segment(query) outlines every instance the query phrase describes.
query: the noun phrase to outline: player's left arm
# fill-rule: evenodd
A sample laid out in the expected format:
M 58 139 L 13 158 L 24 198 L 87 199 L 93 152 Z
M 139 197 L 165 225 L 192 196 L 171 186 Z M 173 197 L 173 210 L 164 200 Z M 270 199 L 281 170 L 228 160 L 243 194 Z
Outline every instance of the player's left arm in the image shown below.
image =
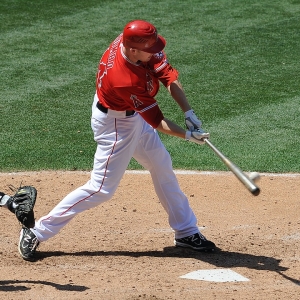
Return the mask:
M 192 131 L 193 130 L 201 128 L 202 124 L 200 120 L 196 115 L 190 105 L 188 101 L 182 86 L 178 80 L 179 72 L 169 64 L 166 54 L 163 51 L 153 56 L 152 60 L 153 66 L 154 74 L 163 84 L 168 90 L 172 97 L 177 103 L 185 114 L 185 123 L 188 129 Z
M 195 113 L 191 107 L 187 99 L 184 91 L 182 87 L 182 86 L 178 80 L 174 80 L 167 88 L 172 97 L 178 104 L 184 113 L 185 115 L 185 123 L 188 129 L 192 131 L 193 130 L 201 128 L 202 124 L 201 120 L 197 117 Z
M 184 113 L 191 109 L 191 107 L 187 99 L 184 91 L 181 84 L 178 80 L 176 80 L 172 82 L 167 88 L 172 97 L 178 104 Z

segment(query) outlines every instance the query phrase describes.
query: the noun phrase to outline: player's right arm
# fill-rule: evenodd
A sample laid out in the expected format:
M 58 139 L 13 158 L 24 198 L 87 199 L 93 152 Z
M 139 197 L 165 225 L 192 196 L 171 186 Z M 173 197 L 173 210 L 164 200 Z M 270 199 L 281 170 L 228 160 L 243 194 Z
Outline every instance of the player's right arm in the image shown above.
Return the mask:
M 185 138 L 186 132 L 187 131 L 175 123 L 170 120 L 166 118 L 164 118 L 157 127 L 156 129 L 161 132 L 169 135 L 176 136 L 181 138 Z
M 193 130 L 192 131 L 188 130 L 187 131 L 173 122 L 165 118 L 164 118 L 157 127 L 156 129 L 161 132 L 170 135 L 182 138 L 198 144 L 203 144 L 205 143 L 204 139 L 209 137 L 209 133 L 208 133 L 201 129 Z

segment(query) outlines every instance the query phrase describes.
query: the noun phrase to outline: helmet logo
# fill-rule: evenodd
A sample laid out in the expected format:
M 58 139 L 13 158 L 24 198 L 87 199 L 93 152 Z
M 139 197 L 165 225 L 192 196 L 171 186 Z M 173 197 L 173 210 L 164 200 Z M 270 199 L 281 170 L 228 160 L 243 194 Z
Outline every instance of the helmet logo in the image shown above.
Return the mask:
M 159 60 L 162 60 L 164 56 L 164 54 L 161 50 L 159 53 L 154 54 L 154 57 Z

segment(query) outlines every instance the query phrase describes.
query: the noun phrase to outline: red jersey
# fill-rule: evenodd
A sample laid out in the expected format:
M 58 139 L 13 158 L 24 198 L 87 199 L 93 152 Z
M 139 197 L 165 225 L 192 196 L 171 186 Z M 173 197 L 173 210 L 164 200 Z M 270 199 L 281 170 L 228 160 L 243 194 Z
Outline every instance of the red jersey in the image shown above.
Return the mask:
M 158 126 L 164 117 L 154 97 L 158 93 L 160 81 L 165 87 L 169 86 L 172 82 L 178 78 L 178 71 L 169 64 L 166 56 L 163 51 L 153 55 L 149 62 L 145 63 L 133 63 L 126 57 L 122 50 L 122 33 L 113 41 L 102 57 L 99 64 L 96 83 L 96 90 L 99 100 L 103 106 L 116 111 L 133 110 L 139 113 L 145 120 L 148 123 L 155 128 Z

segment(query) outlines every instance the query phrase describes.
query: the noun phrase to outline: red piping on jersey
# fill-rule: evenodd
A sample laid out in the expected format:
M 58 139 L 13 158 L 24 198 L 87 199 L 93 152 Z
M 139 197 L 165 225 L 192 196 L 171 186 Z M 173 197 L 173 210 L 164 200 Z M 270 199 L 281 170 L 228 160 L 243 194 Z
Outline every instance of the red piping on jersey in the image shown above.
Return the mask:
M 99 191 L 97 191 L 86 197 L 81 200 L 80 200 L 74 204 L 66 210 L 59 215 L 61 216 L 67 212 L 71 209 L 76 205 L 81 202 L 84 201 L 95 194 L 97 194 L 101 189 L 104 183 L 105 175 L 106 177 L 107 167 L 109 163 L 110 158 L 114 152 L 115 147 L 117 142 L 117 133 L 116 118 L 115 120 L 115 130 L 116 134 L 115 137 L 115 141 L 110 154 L 107 160 L 107 162 L 105 168 L 105 172 L 103 177 L 102 182 L 98 190 Z M 43 220 L 46 220 L 52 217 L 50 216 L 47 218 Z

